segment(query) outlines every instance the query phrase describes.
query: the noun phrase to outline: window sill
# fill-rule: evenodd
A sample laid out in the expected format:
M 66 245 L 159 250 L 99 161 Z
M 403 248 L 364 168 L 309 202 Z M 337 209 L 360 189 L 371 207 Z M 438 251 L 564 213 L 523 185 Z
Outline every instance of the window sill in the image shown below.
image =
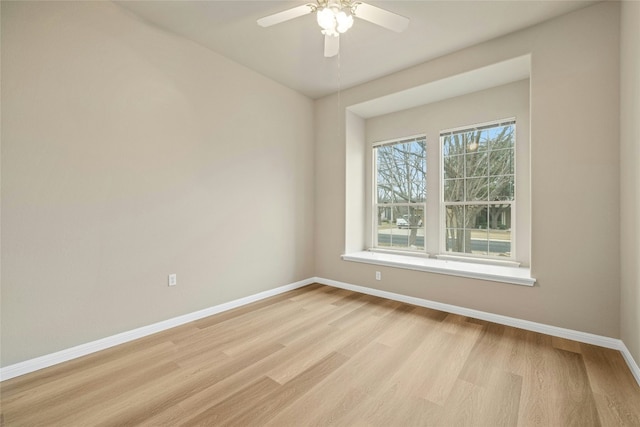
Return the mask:
M 536 279 L 531 277 L 530 268 L 503 266 L 437 259 L 385 253 L 364 251 L 342 255 L 343 260 L 415 270 L 492 281 L 527 286 L 534 286 Z

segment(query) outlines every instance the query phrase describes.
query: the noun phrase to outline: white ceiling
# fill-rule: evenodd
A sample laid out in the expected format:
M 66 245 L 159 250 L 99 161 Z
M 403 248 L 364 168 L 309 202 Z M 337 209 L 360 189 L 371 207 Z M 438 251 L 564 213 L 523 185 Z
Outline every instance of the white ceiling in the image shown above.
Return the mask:
M 593 0 L 485 1 L 437 1 L 425 0 L 403 1 L 366 1 L 371 4 L 410 18 L 409 28 L 405 32 L 398 34 L 357 18 L 352 29 L 341 36 L 340 54 L 332 59 L 323 57 L 323 37 L 313 15 L 307 15 L 266 29 L 256 25 L 256 19 L 308 2 L 302 1 L 218 1 L 157 1 L 146 1 L 115 1 L 120 5 L 147 21 L 169 31 L 183 36 L 312 98 L 317 98 L 368 81 L 461 49 L 541 22 L 551 18 L 593 4 Z

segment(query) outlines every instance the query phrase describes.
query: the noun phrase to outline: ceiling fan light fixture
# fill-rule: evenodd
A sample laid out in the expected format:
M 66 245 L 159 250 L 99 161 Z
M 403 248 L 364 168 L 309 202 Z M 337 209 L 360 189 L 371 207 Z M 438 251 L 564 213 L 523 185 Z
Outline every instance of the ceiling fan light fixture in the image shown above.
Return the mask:
M 335 18 L 333 12 L 330 8 L 326 7 L 324 8 L 318 9 L 317 14 L 317 22 L 320 27 L 324 30 L 328 31 L 334 29 L 336 25 Z
M 352 27 L 354 20 L 350 8 L 343 8 L 342 2 L 336 1 L 330 1 L 323 7 L 317 8 L 317 22 L 321 29 L 322 34 L 336 37 L 340 34 L 345 32 Z
M 343 11 L 341 11 L 336 14 L 336 24 L 337 22 L 336 28 L 339 33 L 344 33 L 352 27 L 354 21 L 353 17 L 350 13 L 346 13 Z
M 354 25 L 354 18 L 358 18 L 397 32 L 403 32 L 407 27 L 410 19 L 358 0 L 315 0 L 315 2 L 301 5 L 258 19 L 257 24 L 263 27 L 268 27 L 305 15 L 315 13 L 317 22 L 321 28 L 321 32 L 324 36 L 324 55 L 328 58 L 336 56 L 339 51 L 339 36 L 349 30 Z

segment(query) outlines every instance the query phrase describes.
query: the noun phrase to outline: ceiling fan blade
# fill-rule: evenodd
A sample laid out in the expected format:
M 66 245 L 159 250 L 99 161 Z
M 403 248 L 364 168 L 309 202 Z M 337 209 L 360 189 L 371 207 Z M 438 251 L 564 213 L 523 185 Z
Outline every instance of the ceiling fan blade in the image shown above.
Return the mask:
M 408 27 L 409 19 L 405 17 L 383 9 L 365 3 L 357 2 L 354 5 L 354 15 L 357 17 L 396 32 L 402 32 Z
M 328 58 L 336 56 L 339 52 L 339 36 L 335 36 L 325 35 L 324 46 L 324 56 Z
M 316 10 L 316 5 L 310 3 L 308 4 L 302 5 L 280 12 L 261 18 L 257 20 L 258 25 L 264 27 L 268 27 L 311 13 Z

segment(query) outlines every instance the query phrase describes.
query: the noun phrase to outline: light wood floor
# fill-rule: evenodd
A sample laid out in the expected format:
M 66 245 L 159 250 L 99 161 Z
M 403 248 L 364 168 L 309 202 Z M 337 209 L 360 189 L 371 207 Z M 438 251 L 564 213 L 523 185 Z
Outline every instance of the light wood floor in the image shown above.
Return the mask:
M 313 285 L 300 289 L 34 373 L 0 383 L 3 425 L 8 426 L 89 426 L 100 425 L 315 426 L 336 425 L 355 426 L 503 426 L 528 425 L 551 426 L 640 425 L 640 390 L 619 352 L 482 321 L 319 285 Z

